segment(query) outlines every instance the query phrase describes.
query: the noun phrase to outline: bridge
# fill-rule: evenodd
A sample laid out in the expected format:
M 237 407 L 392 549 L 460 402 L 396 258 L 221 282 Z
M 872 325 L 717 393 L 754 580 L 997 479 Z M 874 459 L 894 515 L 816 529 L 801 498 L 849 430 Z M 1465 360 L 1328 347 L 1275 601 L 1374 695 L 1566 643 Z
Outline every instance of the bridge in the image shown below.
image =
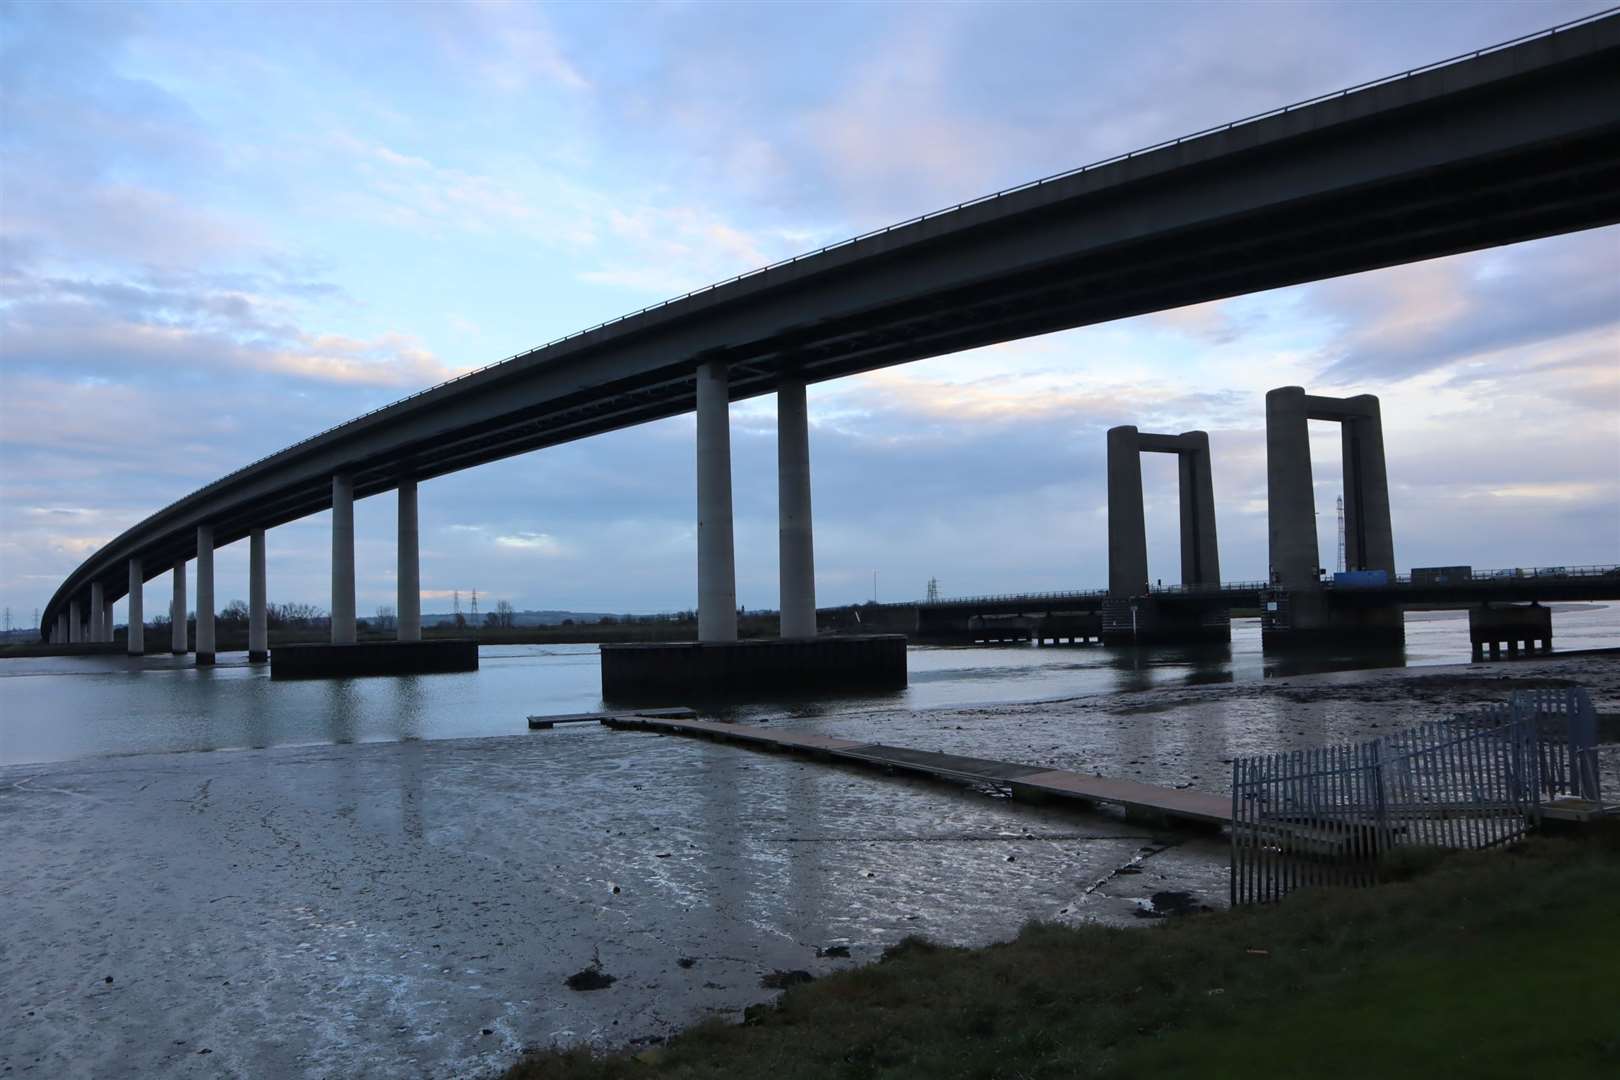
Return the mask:
M 1472 608 L 1490 604 L 1620 601 L 1620 564 L 1590 566 L 1469 570 L 1467 574 L 1438 578 L 1422 572 L 1394 575 L 1383 584 L 1319 583 L 1330 609 Z M 1043 636 L 1040 620 L 1056 620 L 1068 615 L 1100 619 L 1113 594 L 1108 588 L 974 596 L 859 605 L 861 623 L 937 640 L 969 640 L 994 624 L 983 620 L 1023 618 L 1031 622 L 1018 635 L 1039 638 L 1080 636 L 1077 625 L 1066 632 L 1049 627 Z M 1148 599 L 1177 614 L 1235 609 L 1261 610 L 1276 587 L 1269 581 L 1239 581 L 1207 585 L 1151 585 L 1135 598 L 1138 602 Z M 828 609 L 829 618 L 849 609 Z
M 198 663 L 213 660 L 213 549 L 250 539 L 250 657 L 265 658 L 265 530 L 310 514 L 332 509 L 332 640 L 337 645 L 355 640 L 353 499 L 396 490 L 399 501 L 398 636 L 408 642 L 421 636 L 415 495 L 419 481 L 525 452 L 696 410 L 699 636 L 719 644 L 737 639 L 727 411 L 731 400 L 778 393 L 782 635 L 800 639 L 816 632 L 805 384 L 955 351 L 1262 290 L 1620 222 L 1620 17 L 1603 15 L 1148 147 L 916 218 L 730 279 L 516 355 L 330 429 L 244 467 L 163 508 L 109 542 L 70 574 L 42 611 L 42 635 L 54 641 L 111 641 L 111 603 L 129 595 L 129 652 L 144 653 L 143 582 L 173 568 L 173 610 L 185 613 L 186 562 L 196 563 Z M 187 651 L 182 617 L 171 647 Z

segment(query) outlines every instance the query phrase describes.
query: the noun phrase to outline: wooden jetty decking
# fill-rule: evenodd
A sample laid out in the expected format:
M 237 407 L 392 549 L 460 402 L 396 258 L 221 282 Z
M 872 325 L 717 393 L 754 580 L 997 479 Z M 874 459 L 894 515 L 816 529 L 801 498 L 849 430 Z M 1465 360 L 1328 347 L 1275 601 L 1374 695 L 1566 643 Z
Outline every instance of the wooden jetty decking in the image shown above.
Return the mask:
M 658 710 L 659 716 L 649 712 L 597 716 L 601 723 L 612 728 L 704 737 L 732 742 L 764 750 L 783 750 L 827 760 L 841 760 L 937 778 L 1009 788 L 1014 797 L 1031 801 L 1062 799 L 1089 805 L 1101 803 L 1122 807 L 1129 819 L 1204 827 L 1228 826 L 1231 822 L 1231 798 L 1197 791 L 1172 789 L 1131 781 L 1084 775 L 1076 772 L 843 739 L 801 731 L 764 729 L 754 726 L 698 720 L 689 711 L 686 716 L 665 715 L 670 710 Z
M 605 722 L 612 719 L 637 717 L 667 719 L 694 719 L 697 714 L 689 708 L 658 708 L 621 713 L 590 713 L 547 715 L 531 715 L 527 717 L 528 727 L 532 730 L 552 729 L 556 725 Z

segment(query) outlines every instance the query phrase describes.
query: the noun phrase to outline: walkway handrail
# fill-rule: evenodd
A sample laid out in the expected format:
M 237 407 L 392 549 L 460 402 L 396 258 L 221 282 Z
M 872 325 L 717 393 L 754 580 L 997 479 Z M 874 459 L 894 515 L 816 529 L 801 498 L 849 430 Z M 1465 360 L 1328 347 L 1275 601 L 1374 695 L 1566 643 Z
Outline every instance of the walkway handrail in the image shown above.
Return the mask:
M 1461 587 L 1480 583 L 1513 580 L 1554 580 L 1571 578 L 1620 577 L 1620 564 L 1593 564 L 1574 566 L 1534 567 L 1471 571 L 1471 578 L 1446 582 L 1414 582 L 1410 572 L 1393 576 L 1389 585 L 1417 585 L 1423 588 Z M 894 601 L 877 604 L 880 608 L 921 607 L 942 607 L 1015 601 L 1041 602 L 1106 598 L 1109 594 L 1107 589 L 1089 589 L 948 597 L 932 601 L 924 600 Z M 1258 592 L 1274 587 L 1267 581 L 1252 580 L 1228 582 L 1211 585 L 1194 584 L 1150 585 L 1144 595 L 1185 595 Z M 1322 583 L 1327 589 L 1332 587 L 1331 579 Z M 857 604 L 850 606 L 865 607 L 869 605 Z

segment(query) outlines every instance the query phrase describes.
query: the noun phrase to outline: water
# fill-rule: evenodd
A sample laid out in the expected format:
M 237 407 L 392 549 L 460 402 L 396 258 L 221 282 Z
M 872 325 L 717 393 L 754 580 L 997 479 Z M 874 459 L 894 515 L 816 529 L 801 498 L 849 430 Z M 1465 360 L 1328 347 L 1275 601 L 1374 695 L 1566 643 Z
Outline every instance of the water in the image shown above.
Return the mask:
M 596 646 L 484 646 L 476 673 L 271 683 L 266 666 L 249 666 L 243 654 L 223 654 L 214 668 L 197 668 L 190 657 L 85 657 L 0 660 L 0 764 L 70 760 L 90 756 L 489 736 L 523 731 L 528 714 L 587 712 L 603 708 Z M 732 718 L 831 716 L 875 709 L 915 709 L 1046 700 L 1224 682 L 1252 682 L 1275 676 L 1383 665 L 1389 660 L 1330 654 L 1280 658 L 1261 655 L 1258 620 L 1236 620 L 1231 646 L 1135 649 L 1088 647 L 912 647 L 908 656 L 910 686 L 902 692 L 727 709 Z M 1470 659 L 1465 612 L 1409 613 L 1404 661 L 1407 666 L 1461 663 Z M 1555 646 L 1566 650 L 1620 645 L 1620 608 L 1610 606 L 1555 609 Z
M 75 1075 L 467 1076 L 494 1073 L 528 1045 L 589 1043 L 619 1047 L 772 997 L 760 979 L 775 970 L 827 971 L 872 960 L 907 933 L 971 945 L 1009 937 L 1026 919 L 1135 925 L 1152 895 L 1173 891 L 1215 908 L 1226 901 L 1227 848 L 1218 837 L 1164 833 L 1108 815 L 1017 803 L 973 791 L 713 743 L 580 725 L 529 733 L 526 714 L 589 711 L 601 704 L 595 647 L 486 647 L 477 674 L 278 683 L 239 660 L 198 670 L 189 658 L 0 660 L 0 1017 L 0 1072 Z M 735 708 L 738 719 L 1220 791 L 1231 756 L 1360 737 L 1451 706 L 1455 678 L 1421 666 L 1467 660 L 1466 618 L 1410 616 L 1405 672 L 1362 672 L 1342 655 L 1281 662 L 1261 657 L 1255 624 L 1238 623 L 1230 649 L 922 648 L 910 651 L 911 685 L 904 693 Z M 1586 608 L 1555 615 L 1562 649 L 1620 644 L 1620 610 Z M 1620 698 L 1620 671 L 1609 657 L 1582 668 L 1610 710 Z M 597 961 L 617 982 L 592 994 L 567 989 L 566 978 Z M 1304 667 L 1339 671 L 1307 686 L 1270 679 Z M 849 948 L 849 960 L 817 955 L 830 944 Z

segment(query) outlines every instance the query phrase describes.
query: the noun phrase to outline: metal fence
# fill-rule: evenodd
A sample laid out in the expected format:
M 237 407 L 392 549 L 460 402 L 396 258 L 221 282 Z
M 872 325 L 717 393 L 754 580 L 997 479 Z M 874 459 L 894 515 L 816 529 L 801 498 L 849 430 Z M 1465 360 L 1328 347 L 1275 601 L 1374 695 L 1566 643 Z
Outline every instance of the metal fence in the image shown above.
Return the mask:
M 1382 856 L 1399 847 L 1487 848 L 1519 838 L 1539 822 L 1543 805 L 1565 799 L 1588 800 L 1601 807 L 1594 710 L 1584 688 L 1516 692 L 1511 700 L 1365 742 L 1238 759 L 1233 764 L 1231 848 L 1231 902 L 1235 905 L 1276 900 L 1294 889 L 1314 885 L 1371 885 L 1378 880 Z
M 1533 724 L 1535 733 L 1535 757 L 1537 785 L 1543 801 L 1570 799 L 1587 801 L 1602 806 L 1602 795 L 1597 753 L 1597 726 L 1596 713 L 1587 691 L 1579 686 L 1515 691 L 1511 698 L 1511 710 Z

